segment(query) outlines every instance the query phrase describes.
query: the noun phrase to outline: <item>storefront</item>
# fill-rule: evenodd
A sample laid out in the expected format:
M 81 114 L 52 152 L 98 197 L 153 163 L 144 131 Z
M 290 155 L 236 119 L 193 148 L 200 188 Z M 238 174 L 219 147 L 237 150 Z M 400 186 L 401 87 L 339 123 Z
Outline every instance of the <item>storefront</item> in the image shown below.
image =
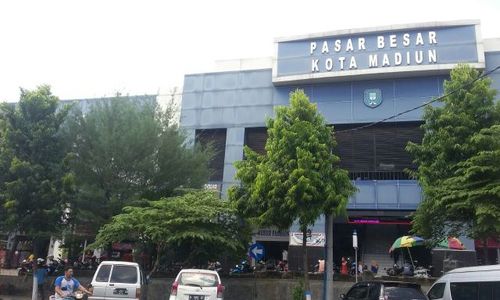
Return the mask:
M 475 248 L 477 252 L 478 264 L 500 264 L 500 238 L 489 238 L 485 241 L 475 240 Z
M 450 70 L 459 63 L 467 63 L 480 70 L 488 70 L 500 65 L 500 39 L 482 40 L 479 21 L 456 21 L 401 25 L 362 29 L 352 29 L 276 39 L 276 53 L 271 58 L 222 62 L 221 69 L 208 73 L 185 75 L 181 111 L 181 126 L 193 140 L 212 143 L 217 152 L 216 158 L 212 161 L 213 175 L 209 183 L 220 185 L 222 197 L 226 197 L 228 188 L 236 183 L 234 162 L 243 160 L 243 147 L 247 146 L 263 154 L 267 134 L 265 126 L 266 118 L 274 116 L 274 107 L 288 104 L 289 93 L 298 88 L 303 89 L 331 125 L 335 127 L 338 145 L 336 150 L 341 159 L 341 166 L 347 170 L 358 191 L 348 202 L 348 218 L 336 219 L 334 227 L 336 261 L 351 251 L 351 236 L 354 228 L 359 232 L 362 258 L 368 261 L 387 255 L 391 242 L 410 230 L 409 216 L 419 205 L 422 195 L 420 186 L 404 170 L 415 168 L 405 146 L 410 141 L 419 142 L 423 135 L 421 128 L 423 109 L 418 107 L 443 93 L 443 82 L 448 78 Z M 284 237 L 263 239 L 257 236 L 253 239 L 265 241 L 270 249 L 283 247 Z M 500 74 L 491 74 L 492 86 L 500 91 Z M 367 124 L 387 119 L 362 130 L 352 130 Z M 324 226 L 311 233 L 325 233 Z M 290 236 L 295 231 L 292 226 Z

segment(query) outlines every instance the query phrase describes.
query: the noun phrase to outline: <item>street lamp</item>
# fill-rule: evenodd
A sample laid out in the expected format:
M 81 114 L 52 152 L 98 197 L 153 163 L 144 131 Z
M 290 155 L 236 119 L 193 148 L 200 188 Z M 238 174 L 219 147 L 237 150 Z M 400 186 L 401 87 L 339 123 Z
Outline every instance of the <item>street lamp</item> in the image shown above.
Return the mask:
M 358 240 L 356 228 L 355 230 L 354 228 L 352 237 L 353 247 L 355 251 L 355 278 L 356 284 L 358 281 L 358 270 L 357 272 L 358 267 L 357 256 L 358 244 Z

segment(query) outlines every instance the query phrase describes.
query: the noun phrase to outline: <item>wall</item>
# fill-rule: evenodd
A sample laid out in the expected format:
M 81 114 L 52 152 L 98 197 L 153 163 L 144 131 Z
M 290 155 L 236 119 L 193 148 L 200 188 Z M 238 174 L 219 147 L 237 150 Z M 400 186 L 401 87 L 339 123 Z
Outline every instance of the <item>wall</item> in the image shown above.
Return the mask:
M 226 196 L 228 187 L 235 183 L 234 177 L 235 171 L 233 163 L 243 158 L 245 128 L 265 126 L 266 118 L 273 117 L 275 106 L 288 104 L 289 93 L 297 88 L 303 88 L 330 124 L 363 123 L 376 121 L 422 104 L 436 96 L 442 94 L 442 86 L 445 76 L 435 76 L 346 82 L 325 84 L 312 84 L 300 86 L 273 86 L 271 69 L 232 72 L 194 74 L 185 76 L 181 115 L 181 125 L 187 132 L 188 136 L 193 136 L 196 129 L 227 128 L 227 135 L 222 186 L 222 196 Z M 382 193 L 397 192 L 408 185 L 396 185 L 385 188 L 372 185 L 361 187 L 359 197 L 351 201 L 350 208 L 376 208 L 378 201 L 372 199 L 369 203 L 363 203 L 365 193 Z M 371 88 L 381 88 L 383 101 L 381 105 L 374 109 L 368 107 L 363 103 L 364 91 Z M 395 121 L 415 121 L 421 119 L 422 109 L 418 109 L 395 119 Z M 415 204 L 412 197 L 409 209 L 414 209 L 420 200 L 420 194 L 416 194 L 418 200 Z M 398 203 L 393 209 L 398 209 L 402 201 L 391 197 L 391 202 Z M 408 188 L 417 189 L 412 182 Z
M 297 85 L 273 87 L 271 80 L 272 74 L 271 69 L 228 72 L 185 75 L 181 114 L 181 126 L 188 129 L 246 127 L 263 127 L 267 117 L 273 116 L 274 105 L 288 105 L 289 93 L 297 88 L 303 88 L 313 103 L 317 103 L 319 109 L 329 124 L 356 123 L 362 123 L 376 121 L 413 107 L 420 105 L 436 96 L 442 94 L 442 85 L 446 76 L 435 76 L 342 82 L 338 83 Z M 363 103 L 364 91 L 372 88 L 381 89 L 383 101 L 381 105 L 373 109 L 368 107 Z M 420 120 L 423 110 L 420 109 L 396 118 L 397 121 L 411 121 Z
M 277 299 L 286 300 L 292 300 L 292 291 L 299 283 L 298 279 L 240 278 L 223 278 L 222 281 L 226 288 L 224 300 L 273 300 Z M 168 299 L 169 292 L 173 279 L 163 278 L 154 278 L 149 286 L 148 300 L 161 300 Z M 14 285 L 16 289 L 16 296 L 26 296 L 26 299 L 30 299 L 31 287 L 31 277 L 24 281 L 18 277 L 0 276 L 0 283 L 4 285 L 9 284 Z M 345 293 L 353 284 L 354 282 L 334 281 L 334 299 L 339 299 L 340 293 Z M 311 280 L 311 290 L 313 294 L 313 300 L 317 300 L 322 299 L 323 287 L 323 280 Z M 422 290 L 427 291 L 432 283 L 425 281 L 422 285 Z M 87 284 L 92 280 L 89 278 L 78 278 L 82 284 Z M 0 298 L 5 295 L 5 291 L 0 290 Z

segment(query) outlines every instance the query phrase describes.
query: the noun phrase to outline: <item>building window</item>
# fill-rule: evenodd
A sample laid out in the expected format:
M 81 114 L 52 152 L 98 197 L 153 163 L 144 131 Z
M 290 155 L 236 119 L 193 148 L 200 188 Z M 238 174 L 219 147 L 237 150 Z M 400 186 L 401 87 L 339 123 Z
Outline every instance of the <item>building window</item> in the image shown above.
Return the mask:
M 226 129 L 203 129 L 199 130 L 196 130 L 196 143 L 199 143 L 204 146 L 211 146 L 214 151 L 214 156 L 210 162 L 209 165 L 211 172 L 209 179 L 209 181 L 222 181 L 223 179 L 224 162 L 226 141 Z
M 393 122 L 391 123 L 384 123 L 360 130 L 350 131 L 348 130 L 362 126 L 364 124 L 335 125 L 337 145 L 336 152 L 341 158 L 340 166 L 349 171 L 349 175 L 352 180 L 406 180 L 411 179 L 405 169 L 415 169 L 411 156 L 405 149 L 406 146 L 409 141 L 420 143 L 424 134 L 420 128 L 421 122 Z M 265 145 L 267 138 L 267 128 L 258 127 L 260 128 L 246 128 L 245 133 L 245 145 L 258 153 L 265 154 Z

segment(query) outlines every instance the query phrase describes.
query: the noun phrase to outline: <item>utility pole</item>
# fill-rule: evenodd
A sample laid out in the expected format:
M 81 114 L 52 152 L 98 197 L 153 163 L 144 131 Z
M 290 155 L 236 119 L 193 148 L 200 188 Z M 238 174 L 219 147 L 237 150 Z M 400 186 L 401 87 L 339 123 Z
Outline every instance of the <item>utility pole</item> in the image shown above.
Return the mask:
M 358 280 L 358 264 L 357 260 L 358 242 L 357 232 L 354 228 L 352 239 L 353 239 L 353 247 L 355 251 L 355 281 L 357 284 Z
M 324 300 L 333 300 L 333 218 L 334 220 L 333 213 L 329 215 L 325 215 L 326 233 L 327 256 L 326 259 L 326 268 L 325 273 L 326 279 L 325 296 Z
M 36 274 L 38 269 L 38 267 L 34 260 L 30 263 L 32 263 L 32 272 L 33 278 L 32 283 L 33 281 L 32 294 L 32 300 L 38 300 L 38 283 Z

